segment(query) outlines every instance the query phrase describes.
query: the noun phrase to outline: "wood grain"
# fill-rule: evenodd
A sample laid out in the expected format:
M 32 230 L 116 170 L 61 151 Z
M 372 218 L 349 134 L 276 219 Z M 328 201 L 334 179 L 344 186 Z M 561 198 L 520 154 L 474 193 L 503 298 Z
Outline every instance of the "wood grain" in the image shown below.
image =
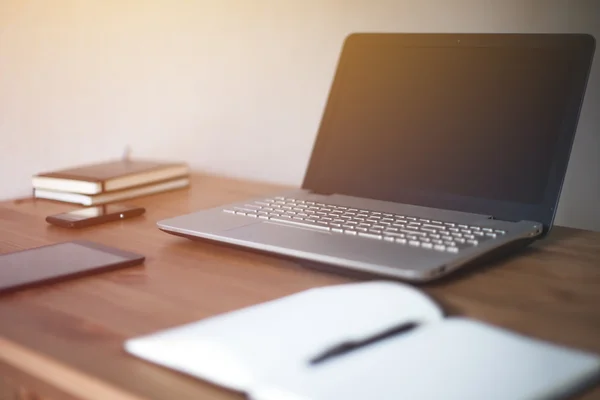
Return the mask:
M 141 400 L 141 398 L 118 389 L 92 376 L 86 375 L 79 371 L 15 343 L 0 338 L 0 361 L 9 364 L 32 377 L 40 379 L 75 398 L 85 400 L 102 400 L 106 399 L 119 400 Z M 49 375 L 48 371 L 53 371 Z
M 303 267 L 301 262 L 206 242 L 189 240 L 165 234 L 155 227 L 158 220 L 251 197 L 278 192 L 280 186 L 198 174 L 193 177 L 192 188 L 138 199 L 131 203 L 148 209 L 146 216 L 76 231 L 49 226 L 44 220 L 47 215 L 68 211 L 73 205 L 40 200 L 26 199 L 0 203 L 0 253 L 75 239 L 85 239 L 143 254 L 147 257 L 145 265 L 0 296 L 0 337 L 69 370 L 131 396 L 150 399 L 242 399 L 240 395 L 128 356 L 121 347 L 124 339 L 273 299 L 313 287 L 351 281 L 351 278 Z M 556 227 L 547 239 L 513 257 L 479 266 L 439 282 L 420 286 L 451 314 L 472 317 L 542 339 L 600 353 L 600 233 Z M 0 374 L 8 374 L 43 391 L 45 385 L 55 387 L 50 376 L 53 368 L 47 368 L 48 376 L 37 376 L 11 361 L 0 357 Z M 73 399 L 73 393 L 64 388 L 43 393 L 56 400 Z M 585 394 L 582 399 L 600 398 L 600 388 Z

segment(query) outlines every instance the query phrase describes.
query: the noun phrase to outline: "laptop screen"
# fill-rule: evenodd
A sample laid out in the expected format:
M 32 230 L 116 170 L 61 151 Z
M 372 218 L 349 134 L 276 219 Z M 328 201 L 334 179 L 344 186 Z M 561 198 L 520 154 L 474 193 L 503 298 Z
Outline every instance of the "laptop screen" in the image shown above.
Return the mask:
M 304 186 L 317 192 L 336 193 L 389 201 L 420 203 L 415 198 L 478 199 L 535 206 L 544 202 L 557 153 L 562 151 L 566 119 L 578 78 L 576 48 L 565 46 L 528 46 L 521 43 L 487 45 L 452 42 L 451 46 L 435 44 L 412 46 L 393 36 L 366 35 L 346 45 Z M 446 206 L 442 203 L 425 205 Z

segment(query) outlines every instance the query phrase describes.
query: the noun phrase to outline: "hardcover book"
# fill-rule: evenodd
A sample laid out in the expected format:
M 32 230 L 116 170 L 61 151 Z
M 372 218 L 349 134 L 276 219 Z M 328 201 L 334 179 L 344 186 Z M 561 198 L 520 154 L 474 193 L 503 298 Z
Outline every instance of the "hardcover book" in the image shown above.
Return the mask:
M 182 163 L 174 163 L 145 160 L 130 160 L 126 159 L 86 165 L 50 172 L 37 174 L 31 179 L 34 189 L 94 195 L 106 192 L 116 191 L 181 177 L 189 174 L 188 164 Z

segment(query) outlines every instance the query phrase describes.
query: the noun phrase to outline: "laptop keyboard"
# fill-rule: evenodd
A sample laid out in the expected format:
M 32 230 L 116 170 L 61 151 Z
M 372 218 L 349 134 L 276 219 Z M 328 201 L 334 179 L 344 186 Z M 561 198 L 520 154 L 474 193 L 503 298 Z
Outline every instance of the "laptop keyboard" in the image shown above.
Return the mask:
M 283 197 L 274 197 L 222 210 L 224 212 L 252 218 L 258 218 L 298 227 L 304 227 L 375 240 L 379 240 L 436 251 L 457 253 L 463 249 L 476 246 L 485 241 L 505 235 L 507 231 L 483 227 L 382 212 L 361 209 Z

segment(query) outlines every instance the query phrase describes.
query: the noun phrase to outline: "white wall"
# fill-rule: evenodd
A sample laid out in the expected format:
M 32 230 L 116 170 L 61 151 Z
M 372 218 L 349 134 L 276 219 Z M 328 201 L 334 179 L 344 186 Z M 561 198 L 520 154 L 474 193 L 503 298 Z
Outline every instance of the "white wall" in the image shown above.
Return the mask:
M 120 156 L 125 146 L 130 145 L 135 156 L 185 160 L 198 169 L 298 185 L 302 179 L 344 36 L 353 31 L 471 32 L 588 32 L 600 39 L 600 1 L 528 0 L 448 0 L 430 1 L 408 0 L 141 0 L 0 0 L 0 199 L 30 194 L 30 176 L 37 172 Z M 599 99 L 600 61 L 595 62 L 558 215 L 559 224 L 600 230 L 600 148 Z

